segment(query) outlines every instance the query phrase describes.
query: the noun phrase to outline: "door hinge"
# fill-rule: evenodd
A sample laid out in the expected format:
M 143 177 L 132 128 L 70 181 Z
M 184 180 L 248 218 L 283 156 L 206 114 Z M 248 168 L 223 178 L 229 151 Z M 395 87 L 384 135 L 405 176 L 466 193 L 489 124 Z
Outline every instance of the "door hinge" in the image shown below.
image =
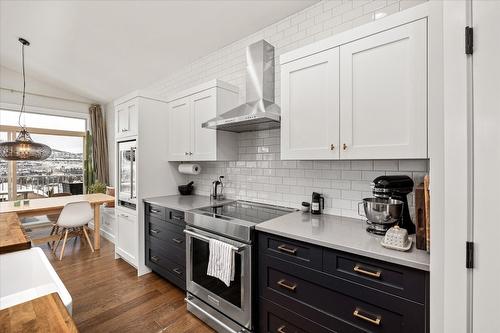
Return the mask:
M 467 241 L 466 244 L 466 268 L 470 269 L 474 268 L 474 242 Z
M 465 54 L 473 54 L 473 28 L 468 26 L 466 27 L 465 28 Z

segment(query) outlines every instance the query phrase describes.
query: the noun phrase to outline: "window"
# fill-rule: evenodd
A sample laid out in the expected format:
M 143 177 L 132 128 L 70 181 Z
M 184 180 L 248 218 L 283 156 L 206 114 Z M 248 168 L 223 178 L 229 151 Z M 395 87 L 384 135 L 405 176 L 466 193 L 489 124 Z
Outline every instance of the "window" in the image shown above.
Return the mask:
M 46 144 L 53 149 L 50 157 L 43 161 L 20 161 L 14 162 L 0 161 L 0 200 L 15 200 L 19 199 L 47 197 L 56 193 L 82 189 L 84 173 L 83 163 L 86 123 L 85 119 L 30 113 L 24 113 L 20 122 L 28 125 L 28 129 L 34 141 Z M 19 112 L 15 111 L 0 110 L 0 141 L 14 140 L 18 133 L 18 120 Z

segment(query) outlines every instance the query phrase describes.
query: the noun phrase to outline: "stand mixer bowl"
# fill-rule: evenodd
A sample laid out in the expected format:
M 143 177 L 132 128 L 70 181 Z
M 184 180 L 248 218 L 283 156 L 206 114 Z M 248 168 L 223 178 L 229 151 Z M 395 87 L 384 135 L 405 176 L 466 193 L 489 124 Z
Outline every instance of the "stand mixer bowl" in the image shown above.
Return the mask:
M 393 199 L 372 197 L 374 198 L 364 198 L 363 201 L 358 204 L 358 214 L 361 216 L 365 216 L 369 222 L 377 224 L 393 224 L 397 222 L 402 218 L 404 202 L 399 200 Z M 365 215 L 361 214 L 359 205 L 363 205 Z

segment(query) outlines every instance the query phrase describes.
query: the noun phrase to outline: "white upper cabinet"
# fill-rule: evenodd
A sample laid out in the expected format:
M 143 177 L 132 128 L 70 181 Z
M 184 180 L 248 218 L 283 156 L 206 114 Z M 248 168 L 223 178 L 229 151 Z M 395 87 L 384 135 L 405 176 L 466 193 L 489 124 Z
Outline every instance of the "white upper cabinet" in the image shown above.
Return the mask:
M 137 135 L 138 121 L 138 109 L 136 100 L 132 100 L 120 104 L 115 106 L 116 124 L 115 128 L 116 138 L 126 137 L 133 136 Z
M 168 142 L 170 159 L 179 161 L 188 159 L 188 154 L 190 150 L 191 125 L 190 116 L 190 98 L 183 98 L 170 103 L 169 104 L 169 144 Z
M 342 146 L 340 157 L 346 159 L 427 158 L 427 56 L 426 19 L 420 20 L 340 46 L 340 142 Z
M 337 159 L 339 155 L 339 72 L 338 68 L 339 60 L 339 49 L 335 48 L 282 65 L 281 70 L 282 93 L 281 102 L 282 113 L 281 130 L 281 159 Z
M 409 23 L 403 22 L 391 27 L 381 22 L 372 23 L 374 33 L 365 27 L 358 28 L 288 53 L 281 56 L 281 155 L 282 159 L 368 159 L 427 158 L 427 18 L 422 18 Z
M 237 106 L 238 102 L 238 88 L 218 80 L 214 80 L 178 94 L 169 104 L 169 148 L 168 161 L 205 161 L 228 160 L 236 160 L 238 152 L 236 133 L 225 132 L 202 128 L 203 123 Z
M 215 117 L 216 116 L 217 102 L 217 88 L 213 88 L 206 91 L 193 95 L 191 99 L 191 113 L 193 126 L 192 141 L 192 145 L 191 149 L 192 155 L 191 157 L 197 160 L 212 160 L 216 159 L 217 147 L 217 131 L 202 128 L 201 124 Z

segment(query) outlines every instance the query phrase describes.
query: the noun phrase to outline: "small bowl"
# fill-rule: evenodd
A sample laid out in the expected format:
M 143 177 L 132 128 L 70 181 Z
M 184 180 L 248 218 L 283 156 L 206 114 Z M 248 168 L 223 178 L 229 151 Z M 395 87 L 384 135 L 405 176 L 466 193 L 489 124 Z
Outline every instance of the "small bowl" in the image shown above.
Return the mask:
M 182 185 L 178 186 L 178 190 L 181 195 L 191 195 L 194 189 L 194 187 L 191 182 L 190 184 L 184 185 Z

